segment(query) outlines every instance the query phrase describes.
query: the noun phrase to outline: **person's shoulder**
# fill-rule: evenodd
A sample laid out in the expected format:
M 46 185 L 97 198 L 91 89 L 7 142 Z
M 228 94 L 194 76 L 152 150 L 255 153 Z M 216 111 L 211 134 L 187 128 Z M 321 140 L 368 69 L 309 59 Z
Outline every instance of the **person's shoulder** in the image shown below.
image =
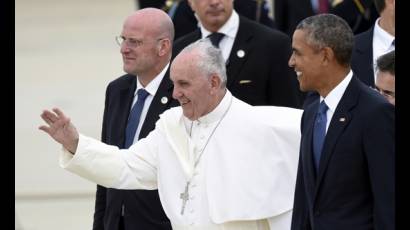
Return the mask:
M 114 94 L 122 90 L 127 89 L 134 88 L 132 87 L 136 86 L 136 78 L 134 75 L 126 74 L 117 78 L 109 83 L 106 88 L 106 94 Z
M 160 118 L 164 120 L 171 120 L 169 119 L 175 120 L 180 118 L 183 114 L 181 106 L 175 106 L 177 107 L 172 107 L 168 109 L 161 114 L 160 113 Z
M 289 40 L 289 36 L 283 32 L 277 29 L 269 27 L 265 25 L 258 23 L 243 16 L 240 16 L 240 28 L 242 27 L 243 30 L 253 34 L 255 36 L 268 40 L 273 39 L 278 40 L 276 39 L 283 40 Z
M 197 29 L 179 38 L 174 42 L 173 47 L 172 57 L 174 57 L 184 48 L 190 44 L 194 42 L 200 38 L 200 33 L 199 29 Z
M 361 101 L 360 106 L 361 106 L 367 110 L 370 111 L 370 114 L 374 114 L 375 111 L 388 109 L 387 110 L 395 109 L 394 108 L 394 106 L 387 101 L 380 93 L 366 85 L 359 80 L 358 79 L 359 84 L 360 92 L 361 90 L 360 99 Z
M 354 36 L 356 41 L 357 41 L 370 40 L 368 39 L 372 40 L 374 28 L 374 26 L 372 26 L 372 27 L 365 31 L 358 34 Z
M 115 87 L 128 86 L 136 81 L 136 76 L 129 74 L 125 74 L 115 79 L 109 83 L 109 87 Z

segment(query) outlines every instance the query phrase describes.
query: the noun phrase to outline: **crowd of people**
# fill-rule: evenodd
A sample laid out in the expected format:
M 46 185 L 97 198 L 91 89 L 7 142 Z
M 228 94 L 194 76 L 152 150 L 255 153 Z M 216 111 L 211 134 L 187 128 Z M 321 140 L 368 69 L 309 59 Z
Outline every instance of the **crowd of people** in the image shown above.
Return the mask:
M 307 11 L 301 11 L 300 2 L 275 0 L 271 3 L 275 10 L 272 18 L 267 1 L 197 0 L 150 1 L 138 2 L 141 8 L 126 18 L 120 34 L 116 38 L 122 57 L 124 74 L 107 85 L 101 137 L 100 141 L 80 133 L 61 109 L 44 110 L 41 117 L 46 124 L 39 127 L 64 147 L 59 160 L 62 167 L 97 184 L 93 230 L 165 229 L 186 230 L 318 230 L 333 229 L 338 230 L 395 229 L 395 0 L 353 1 L 306 1 Z

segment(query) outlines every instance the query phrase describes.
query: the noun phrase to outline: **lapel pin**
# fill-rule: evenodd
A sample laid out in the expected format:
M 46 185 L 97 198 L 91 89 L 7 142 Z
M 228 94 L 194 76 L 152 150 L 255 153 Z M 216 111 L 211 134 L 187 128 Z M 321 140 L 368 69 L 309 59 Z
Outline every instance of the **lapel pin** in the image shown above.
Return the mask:
M 245 56 L 245 52 L 243 50 L 239 50 L 237 51 L 237 55 L 239 58 L 243 58 Z
M 338 120 L 341 122 L 345 122 L 346 120 L 347 119 L 343 117 Z
M 168 98 L 164 96 L 164 97 L 161 98 L 161 102 L 162 104 L 166 104 L 168 102 Z

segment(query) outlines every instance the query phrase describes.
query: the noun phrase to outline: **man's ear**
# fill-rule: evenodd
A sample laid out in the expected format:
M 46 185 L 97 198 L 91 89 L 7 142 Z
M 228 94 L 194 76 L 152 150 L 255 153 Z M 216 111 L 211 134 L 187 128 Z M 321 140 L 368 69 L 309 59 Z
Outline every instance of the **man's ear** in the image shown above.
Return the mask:
M 212 76 L 210 78 L 211 84 L 212 94 L 216 92 L 221 88 L 222 82 L 220 77 L 216 74 L 212 74 Z
M 322 63 L 325 65 L 327 65 L 332 62 L 333 62 L 335 58 L 334 51 L 329 47 L 323 47 L 321 51 L 323 55 Z
M 163 56 L 169 53 L 169 52 L 171 48 L 171 40 L 170 42 L 169 38 L 164 38 L 159 41 L 158 52 L 158 54 L 159 56 Z

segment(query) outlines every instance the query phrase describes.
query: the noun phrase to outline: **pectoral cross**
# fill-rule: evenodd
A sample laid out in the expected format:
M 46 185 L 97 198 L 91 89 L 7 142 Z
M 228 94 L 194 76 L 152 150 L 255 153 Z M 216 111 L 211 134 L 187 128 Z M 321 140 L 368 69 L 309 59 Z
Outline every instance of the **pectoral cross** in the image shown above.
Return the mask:
M 185 208 L 186 204 L 189 199 L 189 186 L 190 182 L 188 181 L 185 187 L 185 188 L 184 192 L 180 194 L 180 199 L 182 199 L 181 215 L 185 214 L 184 213 Z

